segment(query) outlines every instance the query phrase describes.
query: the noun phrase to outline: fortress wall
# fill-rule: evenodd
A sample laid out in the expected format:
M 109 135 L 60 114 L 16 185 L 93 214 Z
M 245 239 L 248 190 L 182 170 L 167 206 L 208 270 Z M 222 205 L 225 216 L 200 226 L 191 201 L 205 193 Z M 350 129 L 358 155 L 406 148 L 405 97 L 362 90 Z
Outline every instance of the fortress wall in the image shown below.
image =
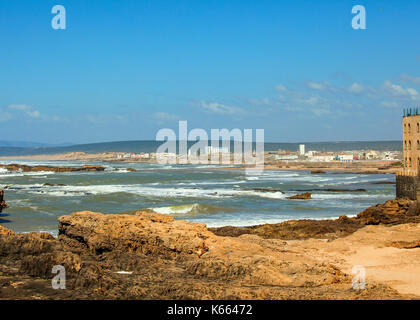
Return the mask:
M 396 178 L 396 198 L 408 198 L 412 200 L 417 200 L 417 190 L 419 187 L 418 177 L 416 176 L 397 175 Z

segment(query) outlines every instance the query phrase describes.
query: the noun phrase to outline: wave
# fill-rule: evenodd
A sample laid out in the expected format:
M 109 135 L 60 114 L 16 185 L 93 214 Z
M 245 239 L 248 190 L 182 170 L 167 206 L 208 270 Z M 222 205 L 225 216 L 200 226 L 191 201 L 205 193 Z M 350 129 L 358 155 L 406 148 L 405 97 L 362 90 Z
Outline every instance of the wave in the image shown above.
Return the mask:
M 16 177 L 27 176 L 37 176 L 38 178 L 42 178 L 48 176 L 46 175 L 51 175 L 56 173 L 57 172 L 49 171 L 31 171 L 27 172 L 19 171 L 10 171 L 6 169 L 2 168 L 0 168 L 1 169 L 3 169 L 0 172 L 0 178 Z
M 30 193 L 37 194 L 42 193 L 49 196 L 67 196 L 100 195 L 118 193 L 127 193 L 140 196 L 149 197 L 175 198 L 179 197 L 184 198 L 212 198 L 235 197 L 241 196 L 256 197 L 275 199 L 284 199 L 286 195 L 281 192 L 265 192 L 250 190 L 233 189 L 213 188 L 209 189 L 199 188 L 189 188 L 159 187 L 145 186 L 144 184 L 122 185 L 97 185 L 77 186 L 73 185 L 61 186 L 46 186 L 41 188 L 42 185 L 25 185 L 13 186 L 19 191 L 26 191 Z
M 218 207 L 202 204 L 196 203 L 188 204 L 171 206 L 151 208 L 147 208 L 157 213 L 166 214 L 170 214 L 176 217 L 188 215 L 194 215 L 206 213 L 211 213 L 224 212 L 233 211 L 229 208 L 224 208 Z

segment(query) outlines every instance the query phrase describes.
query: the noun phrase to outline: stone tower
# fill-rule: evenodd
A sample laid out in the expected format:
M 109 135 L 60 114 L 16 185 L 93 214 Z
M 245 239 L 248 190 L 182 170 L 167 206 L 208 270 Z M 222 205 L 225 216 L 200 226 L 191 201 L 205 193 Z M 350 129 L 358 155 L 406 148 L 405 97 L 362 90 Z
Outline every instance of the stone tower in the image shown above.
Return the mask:
M 396 174 L 396 198 L 408 198 L 414 200 L 420 200 L 420 184 L 419 180 L 420 162 L 420 116 L 418 108 L 416 109 L 410 109 L 404 110 L 403 119 L 403 169 Z

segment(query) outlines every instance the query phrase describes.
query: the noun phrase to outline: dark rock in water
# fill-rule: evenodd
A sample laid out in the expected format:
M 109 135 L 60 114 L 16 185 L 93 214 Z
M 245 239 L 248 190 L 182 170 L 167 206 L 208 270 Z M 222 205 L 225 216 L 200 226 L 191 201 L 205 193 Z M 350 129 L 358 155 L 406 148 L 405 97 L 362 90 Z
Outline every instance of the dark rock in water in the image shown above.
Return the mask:
M 373 182 L 373 184 L 379 184 L 377 185 L 382 184 L 390 184 L 394 185 L 397 183 L 394 181 L 380 181 L 376 182 Z
M 137 170 L 133 168 L 127 168 L 126 170 L 130 172 L 136 172 Z
M 43 186 L 54 186 L 54 184 L 48 183 L 49 182 L 45 183 L 44 182 Z
M 8 208 L 8 206 L 4 199 L 4 191 L 2 190 L 0 190 L 0 212 L 1 214 L 2 210 Z
M 312 170 L 311 169 L 311 174 L 325 174 L 326 172 L 322 170 L 316 169 Z
M 0 164 L 0 168 L 4 168 L 11 171 L 18 171 L 20 170 L 24 172 L 29 172 L 33 171 L 37 172 L 42 171 L 65 172 L 91 171 L 104 171 L 106 167 L 100 166 L 88 165 L 84 165 L 81 167 L 66 167 L 58 166 L 60 167 L 44 166 L 31 166 L 18 164 L 14 164 L 6 165 Z
M 286 198 L 288 199 L 304 199 L 302 200 L 312 199 L 311 194 L 310 192 L 306 192 L 306 193 L 299 194 L 292 196 Z
M 366 192 L 367 190 L 362 188 L 356 189 L 339 189 L 329 188 L 327 189 L 319 189 L 320 191 L 335 192 Z
M 302 192 L 317 191 L 334 192 L 365 192 L 368 190 L 360 188 L 358 189 L 348 189 L 332 188 L 322 189 L 318 188 L 320 189 L 312 189 L 300 190 L 296 190 L 294 191 Z

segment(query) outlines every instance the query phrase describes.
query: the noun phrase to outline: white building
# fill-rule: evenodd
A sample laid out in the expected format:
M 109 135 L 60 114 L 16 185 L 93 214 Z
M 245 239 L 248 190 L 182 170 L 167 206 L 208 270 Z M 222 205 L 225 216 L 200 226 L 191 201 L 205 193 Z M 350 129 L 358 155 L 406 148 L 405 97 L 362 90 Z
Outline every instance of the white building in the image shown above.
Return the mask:
M 353 156 L 352 154 L 350 155 L 340 155 L 338 156 L 341 163 L 342 162 L 353 162 Z
M 276 155 L 275 159 L 278 160 L 297 160 L 298 158 L 298 156 L 296 155 L 288 155 L 282 156 Z
M 225 147 L 220 147 L 206 146 L 205 149 L 205 153 L 209 155 L 213 153 L 213 154 L 218 153 L 227 153 L 229 152 L 229 148 Z
M 305 155 L 305 146 L 304 144 L 300 144 L 299 147 L 299 153 L 301 156 Z
M 334 160 L 334 156 L 330 155 L 315 155 L 309 159 L 311 160 L 309 161 L 318 162 L 330 162 Z

